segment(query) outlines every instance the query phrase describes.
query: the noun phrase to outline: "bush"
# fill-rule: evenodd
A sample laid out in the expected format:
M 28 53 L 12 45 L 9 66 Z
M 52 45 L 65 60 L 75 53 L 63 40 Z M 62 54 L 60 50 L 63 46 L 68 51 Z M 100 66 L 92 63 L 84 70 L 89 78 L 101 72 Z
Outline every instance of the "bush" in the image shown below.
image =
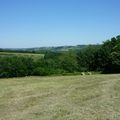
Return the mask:
M 9 56 L 7 57 L 0 57 L 0 77 L 19 77 L 28 75 L 32 75 L 33 68 L 34 64 L 32 59 L 30 58 L 23 57 L 11 56 L 11 57 Z
M 42 76 L 45 76 L 50 74 L 50 71 L 48 69 L 40 67 L 38 67 L 33 70 L 33 75 L 35 75 L 40 76 L 38 75 Z

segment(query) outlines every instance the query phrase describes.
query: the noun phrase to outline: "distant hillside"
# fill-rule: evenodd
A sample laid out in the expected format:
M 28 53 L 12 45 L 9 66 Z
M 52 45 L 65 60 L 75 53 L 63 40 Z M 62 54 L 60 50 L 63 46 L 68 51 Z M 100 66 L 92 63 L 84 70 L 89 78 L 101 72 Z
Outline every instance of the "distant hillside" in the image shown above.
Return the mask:
M 33 48 L 29 48 L 25 50 L 32 51 L 51 51 L 56 52 L 65 51 L 74 50 L 78 50 L 83 48 L 87 46 L 88 45 L 79 45 L 75 46 L 65 46 L 51 47 L 43 47 Z
M 42 47 L 28 48 L 11 48 L 3 49 L 1 48 L 0 50 L 1 52 L 4 51 L 19 52 L 27 52 L 30 53 L 28 52 L 32 53 L 30 52 L 35 53 L 39 53 L 48 51 L 57 52 L 63 52 L 71 50 L 73 51 L 77 51 L 88 46 L 89 45 L 77 45 L 75 46 L 64 46 L 50 47 Z M 94 46 L 96 46 L 95 44 Z

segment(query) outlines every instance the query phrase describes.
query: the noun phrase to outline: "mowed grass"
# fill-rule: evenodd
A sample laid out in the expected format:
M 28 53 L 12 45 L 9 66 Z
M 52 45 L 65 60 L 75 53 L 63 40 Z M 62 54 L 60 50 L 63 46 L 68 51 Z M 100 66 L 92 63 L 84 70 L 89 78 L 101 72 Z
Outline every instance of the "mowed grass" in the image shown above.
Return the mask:
M 101 75 L 69 76 L 47 77 L 30 77 L 18 78 L 0 79 L 0 120 L 120 120 L 120 74 L 116 74 L 112 75 Z
M 23 53 L 9 52 L 0 52 L 0 56 L 5 56 L 3 57 L 8 56 L 13 56 L 26 57 L 30 57 L 34 59 L 34 60 L 39 59 L 44 57 L 44 54 L 40 54 L 32 53 Z

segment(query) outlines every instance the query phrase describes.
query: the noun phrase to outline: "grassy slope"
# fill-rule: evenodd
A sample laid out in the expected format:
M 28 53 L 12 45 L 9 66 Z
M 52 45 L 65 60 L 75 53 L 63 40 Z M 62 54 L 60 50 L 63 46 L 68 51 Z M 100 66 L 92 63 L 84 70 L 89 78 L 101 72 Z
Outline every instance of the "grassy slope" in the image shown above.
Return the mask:
M 34 59 L 38 59 L 44 57 L 44 54 L 40 54 L 28 53 L 21 53 L 7 52 L 0 52 L 0 56 L 6 56 L 13 55 L 27 57 L 32 57 Z
M 30 77 L 20 78 L 4 79 L 0 79 L 0 120 L 120 120 L 120 74 L 116 75 L 100 75 L 82 76 L 78 76 L 44 77 Z

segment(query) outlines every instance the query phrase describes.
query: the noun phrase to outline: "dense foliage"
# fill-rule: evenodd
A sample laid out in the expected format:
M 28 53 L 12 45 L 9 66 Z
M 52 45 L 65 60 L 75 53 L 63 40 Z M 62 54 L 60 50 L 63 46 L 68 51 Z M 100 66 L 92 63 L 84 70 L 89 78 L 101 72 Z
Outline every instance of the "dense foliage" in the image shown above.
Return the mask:
M 43 75 L 59 74 L 74 73 L 86 71 L 100 71 L 104 73 L 120 73 L 120 36 L 116 36 L 118 37 L 115 37 L 110 40 L 108 40 L 101 45 L 91 45 L 77 51 L 70 50 L 65 52 L 52 52 L 50 51 L 46 52 L 44 58 L 37 59 L 36 61 L 31 58 L 27 57 L 13 56 L 1 56 L 0 59 L 0 77 L 16 77 L 21 76 L 36 75 L 45 76 Z
M 32 75 L 33 71 L 33 60 L 30 58 L 23 57 L 11 56 L 13 57 L 7 56 L 9 57 L 0 57 L 0 77 L 16 77 L 21 76 Z
M 96 63 L 95 61 L 95 63 L 97 66 L 96 65 L 96 69 L 98 65 L 99 69 L 102 71 L 104 72 L 102 73 L 119 73 L 120 71 L 120 36 L 117 36 L 115 39 L 115 37 L 110 40 L 109 40 L 105 42 L 104 43 L 101 47 L 99 51 L 98 50 L 95 56 Z

